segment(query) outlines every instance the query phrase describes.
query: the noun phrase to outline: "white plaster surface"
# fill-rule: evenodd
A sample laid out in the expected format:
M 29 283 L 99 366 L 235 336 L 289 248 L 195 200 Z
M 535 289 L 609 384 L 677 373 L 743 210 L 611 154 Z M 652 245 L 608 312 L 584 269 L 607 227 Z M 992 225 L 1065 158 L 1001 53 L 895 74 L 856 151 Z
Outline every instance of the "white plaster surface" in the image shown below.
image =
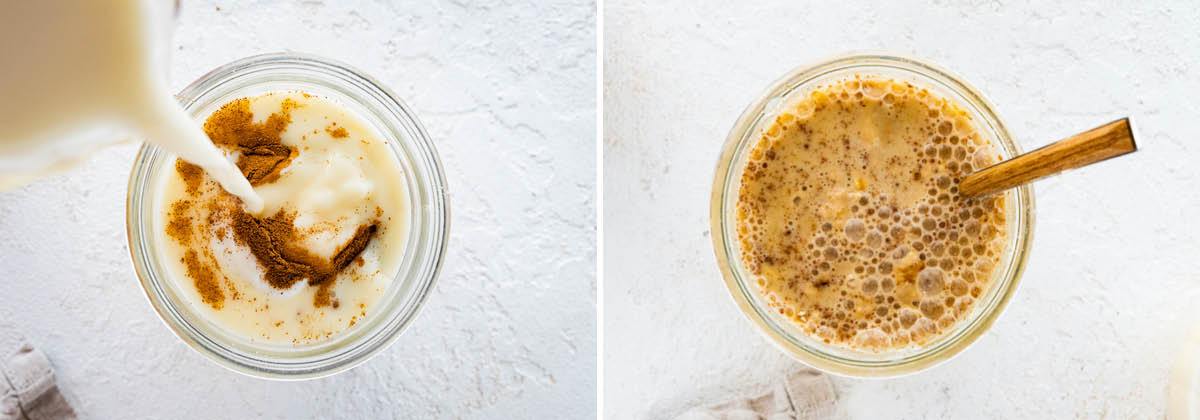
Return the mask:
M 127 144 L 103 150 L 79 168 L 0 195 L 0 316 L 19 324 L 55 365 L 62 391 L 85 418 L 587 418 L 595 417 L 596 336 L 595 309 L 595 152 L 596 64 L 595 6 L 590 0 L 531 4 L 502 2 L 185 1 L 173 42 L 171 81 L 176 90 L 221 64 L 253 54 L 291 49 L 343 60 L 382 81 L 414 108 L 434 140 L 443 159 L 451 192 L 452 224 L 449 251 L 438 286 L 415 323 L 394 345 L 363 365 L 330 378 L 290 383 L 263 381 L 228 372 L 187 347 L 160 322 L 138 285 L 127 251 L 124 224 L 126 185 L 137 145 Z
M 1032 255 L 1019 292 L 993 328 L 957 358 L 926 372 L 890 380 L 834 379 L 844 410 L 850 418 L 1162 418 L 1166 403 L 1167 375 L 1186 323 L 1200 298 L 1200 218 L 1195 217 L 1200 201 L 1200 143 L 1200 76 L 1200 10 L 1185 2 L 940 2 L 756 1 L 735 6 L 715 0 L 606 1 L 604 7 L 604 357 L 604 418 L 668 418 L 693 405 L 752 390 L 802 367 L 767 343 L 731 303 L 713 258 L 708 220 L 710 186 L 719 149 L 738 114 L 773 80 L 797 66 L 854 49 L 884 49 L 920 56 L 953 70 L 989 96 L 1025 151 L 1128 114 L 1140 124 L 1139 153 L 1036 183 L 1037 217 Z

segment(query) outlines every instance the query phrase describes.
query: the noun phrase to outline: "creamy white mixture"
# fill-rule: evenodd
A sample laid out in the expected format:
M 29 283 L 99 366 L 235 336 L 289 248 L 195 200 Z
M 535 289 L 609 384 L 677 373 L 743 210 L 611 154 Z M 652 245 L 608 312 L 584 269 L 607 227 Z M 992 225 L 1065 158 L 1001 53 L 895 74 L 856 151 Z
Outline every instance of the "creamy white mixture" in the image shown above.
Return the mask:
M 395 276 L 404 252 L 409 211 L 404 173 L 387 140 L 361 118 L 331 100 L 295 92 L 277 92 L 251 98 L 251 108 L 256 123 L 279 111 L 285 98 L 299 104 L 291 112 L 291 123 L 281 135 L 284 144 L 296 147 L 300 154 L 283 170 L 278 180 L 254 188 L 264 201 L 264 215 L 274 214 L 277 210 L 296 211 L 295 227 L 309 234 L 302 243 L 307 250 L 323 258 L 331 257 L 355 232 L 356 227 L 378 219 L 380 229 L 361 254 L 361 264 L 352 263 L 338 275 L 331 289 L 339 305 L 316 307 L 313 300 L 318 288 L 300 280 L 287 290 L 275 289 L 264 280 L 264 270 L 247 247 L 235 243 L 232 235 L 209 231 L 206 235 L 225 296 L 221 309 L 205 304 L 180 260 L 187 249 L 163 233 L 157 243 L 171 279 L 197 312 L 222 329 L 257 342 L 305 344 L 320 341 L 364 321 Z M 172 169 L 162 171 L 157 198 L 153 232 L 164 233 L 172 203 L 190 198 L 178 173 Z M 217 194 L 216 185 L 206 177 L 202 198 Z M 208 210 L 194 205 L 195 223 L 203 223 Z M 347 137 L 335 138 L 329 131 L 343 128 Z

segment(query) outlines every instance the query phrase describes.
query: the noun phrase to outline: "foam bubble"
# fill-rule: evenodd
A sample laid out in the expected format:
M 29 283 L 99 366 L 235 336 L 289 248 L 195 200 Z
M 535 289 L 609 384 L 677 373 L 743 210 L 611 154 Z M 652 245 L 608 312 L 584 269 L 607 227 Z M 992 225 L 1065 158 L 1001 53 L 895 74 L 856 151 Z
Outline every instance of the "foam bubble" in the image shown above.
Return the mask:
M 946 273 L 935 266 L 928 266 L 917 273 L 917 285 L 922 293 L 927 296 L 942 293 L 942 288 L 946 282 Z
M 837 260 L 839 253 L 836 247 L 830 246 L 825 249 L 823 253 L 823 257 L 827 260 L 833 261 L 832 260 Z
M 861 86 L 861 90 L 864 95 L 869 98 L 874 99 L 880 99 L 885 93 L 882 86 L 876 83 L 863 83 Z
M 868 246 L 872 248 L 880 248 L 882 245 L 884 240 L 882 235 L 877 231 L 872 231 L 866 234 L 866 241 Z
M 903 328 L 911 328 L 918 319 L 920 318 L 921 314 L 915 310 L 908 308 L 904 308 L 899 311 L 898 315 L 898 319 L 900 323 Z
M 887 277 L 880 280 L 880 290 L 886 293 L 890 293 L 891 291 L 895 289 L 895 284 L 893 278 Z
M 943 329 L 947 329 L 953 325 L 957 320 L 953 315 L 947 313 L 947 314 L 938 319 L 937 322 L 938 327 Z
M 865 348 L 883 348 L 889 346 L 891 341 L 887 334 L 879 328 L 870 328 L 869 329 L 859 330 L 854 337 L 853 342 L 855 346 Z
M 981 230 L 981 225 L 979 221 L 974 219 L 968 219 L 964 224 L 964 232 L 968 235 L 974 236 L 979 234 Z
M 913 335 L 917 337 L 924 337 L 934 333 L 937 331 L 937 326 L 931 319 L 925 318 L 919 318 L 910 330 Z
M 893 262 L 886 260 L 879 262 L 878 268 L 879 272 L 886 275 L 891 273 L 893 269 Z
M 873 278 L 869 278 L 863 282 L 862 287 L 863 294 L 868 297 L 874 296 L 879 290 L 879 281 Z
M 862 219 L 853 218 L 846 221 L 844 227 L 844 233 L 847 239 L 853 242 L 856 242 L 863 239 L 866 233 L 866 226 Z
M 938 188 L 943 189 L 948 189 L 952 182 L 950 177 L 946 175 L 940 175 L 936 180 L 936 184 Z
M 934 231 L 937 227 L 937 222 L 935 218 L 931 217 L 926 217 L 921 222 L 921 228 L 925 231 Z M 929 240 L 924 240 L 927 242 Z
M 931 319 L 936 319 L 942 315 L 945 309 L 942 304 L 935 299 L 928 298 L 921 301 L 919 306 L 922 314 Z
M 880 219 L 885 220 L 892 216 L 892 208 L 886 205 L 879 208 L 878 207 L 877 214 Z
M 975 270 L 981 273 L 985 273 L 990 272 L 993 266 L 993 263 L 987 259 L 980 259 L 975 262 L 974 267 Z

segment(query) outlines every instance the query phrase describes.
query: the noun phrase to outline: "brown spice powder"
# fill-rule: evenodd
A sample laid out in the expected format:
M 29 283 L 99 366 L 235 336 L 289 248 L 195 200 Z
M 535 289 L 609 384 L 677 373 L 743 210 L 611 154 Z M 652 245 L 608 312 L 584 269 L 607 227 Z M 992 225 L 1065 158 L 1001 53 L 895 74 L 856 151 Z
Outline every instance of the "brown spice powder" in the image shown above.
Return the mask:
M 333 274 L 351 264 L 362 252 L 376 233 L 378 229 L 378 223 L 377 221 L 370 224 L 359 226 L 354 235 L 346 244 L 344 244 L 329 262 L 330 267 L 334 270 Z M 309 284 L 315 284 L 311 279 Z
M 312 264 L 320 260 L 301 248 L 290 245 L 295 239 L 294 215 L 281 211 L 267 218 L 257 218 L 243 211 L 235 212 L 232 222 L 233 237 L 237 243 L 247 247 L 266 271 L 265 280 L 273 287 L 281 289 L 289 288 L 296 282 L 313 274 Z
M 191 240 L 193 219 L 187 214 L 192 204 L 191 200 L 181 200 L 172 204 L 171 210 L 168 216 L 168 223 L 166 227 L 166 233 L 171 237 L 183 244 L 187 244 Z
M 192 278 L 195 286 L 203 301 L 215 309 L 219 310 L 223 307 L 224 301 L 224 293 L 212 269 L 206 264 L 200 260 L 196 250 L 189 249 L 181 261 L 186 267 L 188 276 Z
M 249 98 L 241 98 L 226 104 L 209 116 L 204 125 L 205 132 L 214 144 L 238 150 L 242 153 L 236 164 L 253 186 L 273 182 L 279 178 L 280 172 L 299 154 L 295 148 L 283 144 L 280 136 L 291 121 L 291 110 L 299 105 L 291 99 L 283 99 L 281 112 L 271 114 L 263 123 L 254 123 Z
M 337 125 L 335 121 L 332 126 L 324 129 L 332 137 L 336 139 L 345 138 L 349 136 L 348 131 L 343 127 L 331 128 Z
M 338 301 L 332 297 L 331 288 L 333 282 L 327 282 L 320 285 L 314 297 L 314 307 L 320 307 L 329 306 L 335 309 L 337 309 L 340 305 Z
M 200 167 L 186 162 L 181 159 L 176 159 L 176 164 L 175 169 L 184 182 L 187 194 L 191 196 L 197 196 L 203 181 L 204 172 Z
M 272 287 L 283 289 L 289 288 L 298 281 L 307 279 L 309 285 L 320 285 L 313 302 L 317 306 L 337 306 L 337 301 L 331 298 L 329 288 L 337 274 L 356 259 L 378 230 L 378 221 L 358 227 L 353 237 L 328 260 L 316 256 L 296 244 L 299 237 L 293 223 L 295 215 L 282 211 L 266 218 L 258 218 L 239 210 L 231 221 L 235 241 L 249 248 L 256 259 L 266 270 L 265 279 Z

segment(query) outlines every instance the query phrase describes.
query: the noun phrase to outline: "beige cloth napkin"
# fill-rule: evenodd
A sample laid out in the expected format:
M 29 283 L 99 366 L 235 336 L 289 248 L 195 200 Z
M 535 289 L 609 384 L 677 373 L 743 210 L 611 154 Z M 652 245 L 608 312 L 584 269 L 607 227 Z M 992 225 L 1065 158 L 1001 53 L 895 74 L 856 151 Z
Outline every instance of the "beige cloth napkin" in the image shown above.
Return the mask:
M 837 398 L 830 380 L 825 374 L 813 369 L 806 369 L 795 373 L 772 385 L 771 390 L 763 394 L 746 398 L 738 398 L 708 406 L 695 408 L 676 418 L 676 420 L 795 420 L 828 419 L 837 416 Z
M 0 320 L 0 420 L 76 419 L 76 414 L 57 388 L 53 371 L 49 361 L 43 353 L 33 347 L 15 327 L 8 322 Z

